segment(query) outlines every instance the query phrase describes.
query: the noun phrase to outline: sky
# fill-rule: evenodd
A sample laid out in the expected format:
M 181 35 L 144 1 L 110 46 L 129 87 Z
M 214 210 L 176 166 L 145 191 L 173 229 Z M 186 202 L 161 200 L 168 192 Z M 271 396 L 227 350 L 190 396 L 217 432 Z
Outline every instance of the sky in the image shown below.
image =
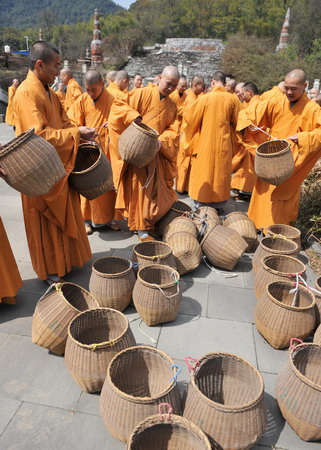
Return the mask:
M 134 3 L 135 0 L 114 0 L 115 3 L 126 8 L 127 8 L 133 3 Z

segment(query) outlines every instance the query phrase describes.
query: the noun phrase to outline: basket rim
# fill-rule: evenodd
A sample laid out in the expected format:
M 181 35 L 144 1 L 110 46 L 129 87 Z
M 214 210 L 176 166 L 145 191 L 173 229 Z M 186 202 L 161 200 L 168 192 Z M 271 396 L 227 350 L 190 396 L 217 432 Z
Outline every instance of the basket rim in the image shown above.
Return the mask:
M 111 376 L 111 369 L 113 365 L 118 358 L 122 358 L 123 355 L 128 352 L 143 351 L 148 351 L 157 355 L 163 358 L 163 360 L 168 361 L 169 367 L 174 366 L 174 362 L 170 356 L 160 350 L 156 348 L 145 345 L 137 345 L 125 349 L 116 354 L 110 362 L 107 371 L 106 377 L 106 381 L 114 392 L 120 397 L 125 398 L 130 401 L 134 403 L 151 403 L 155 401 L 169 393 L 175 386 L 175 382 L 174 378 L 168 382 L 168 386 L 165 390 L 154 397 L 136 397 L 132 395 L 126 393 L 117 388 L 113 382 Z M 178 370 L 176 367 L 172 367 L 173 372 L 173 376 L 178 374 Z
M 315 285 L 317 290 L 320 291 L 321 294 L 321 276 L 319 276 L 316 280 Z
M 164 259 L 172 254 L 172 250 L 170 246 L 165 242 L 161 241 L 148 241 L 146 242 L 140 242 L 134 245 L 133 250 L 134 254 L 139 258 L 151 261 L 162 258 L 164 258 Z M 137 249 L 137 247 L 142 246 L 148 246 L 152 247 L 155 243 L 163 245 L 168 248 L 167 249 L 167 253 L 163 253 L 159 255 L 149 256 L 141 254 Z
M 70 321 L 68 328 L 68 337 L 73 343 L 82 348 L 87 349 L 91 351 L 102 348 L 111 347 L 118 343 L 124 336 L 127 332 L 129 328 L 129 322 L 126 316 L 116 309 L 104 307 L 99 307 L 99 308 L 87 310 L 80 313 Z M 117 314 L 124 320 L 124 324 L 126 324 L 124 331 L 120 334 L 117 338 L 113 339 L 108 343 L 102 342 L 104 343 L 85 344 L 79 341 L 72 336 L 71 332 L 71 328 L 72 324 L 78 320 L 83 315 L 87 314 L 91 314 L 97 311 L 101 311 L 112 312 Z
M 99 305 L 95 297 L 87 290 L 81 286 L 71 282 L 64 282 L 62 283 L 56 283 L 55 286 L 55 291 L 49 291 L 48 293 L 38 300 L 38 302 L 40 302 L 47 298 L 49 296 L 56 293 L 61 296 L 63 300 L 68 306 L 69 307 L 78 313 L 82 313 L 83 312 L 79 310 L 70 303 L 63 294 L 62 289 L 61 291 L 61 286 L 66 285 L 71 285 L 75 286 L 83 291 L 84 291 L 93 299 L 99 309 Z
M 127 444 L 129 450 L 132 442 L 136 436 L 140 433 L 152 428 L 158 425 L 171 426 L 172 424 L 182 428 L 186 429 L 198 437 L 207 448 L 207 450 L 211 450 L 211 446 L 208 438 L 204 432 L 195 424 L 184 417 L 176 414 L 171 414 L 168 421 L 163 421 L 159 413 L 146 418 L 139 423 L 132 431 Z
M 246 359 L 234 354 L 225 352 L 211 352 L 206 354 L 201 358 L 198 361 L 200 364 L 195 370 L 190 373 L 190 382 L 193 386 L 199 393 L 202 397 L 210 406 L 214 406 L 215 409 L 225 412 L 239 412 L 247 410 L 251 408 L 261 401 L 263 397 L 264 393 L 264 381 L 259 371 L 248 361 Z M 260 384 L 259 391 L 258 395 L 251 401 L 242 406 L 236 405 L 224 405 L 208 398 L 199 388 L 196 383 L 195 378 L 203 363 L 209 359 L 213 359 L 213 357 L 219 357 L 224 356 L 236 359 L 244 363 L 250 367 L 258 378 Z
M 140 268 L 137 274 L 137 281 L 141 282 L 144 285 L 150 287 L 148 288 L 157 289 L 159 287 L 162 289 L 168 288 L 173 286 L 180 282 L 180 276 L 177 270 L 167 265 L 155 264 L 151 265 Z M 151 283 L 147 282 L 141 278 L 141 272 L 143 271 L 152 270 L 152 271 L 157 269 L 169 271 L 175 275 L 175 279 L 170 283 L 156 285 L 156 283 Z
M 286 238 L 286 239 L 279 237 L 278 237 L 267 236 L 262 238 L 259 245 L 266 251 L 270 253 L 288 255 L 298 251 L 299 249 L 298 245 L 293 241 L 290 239 Z M 291 244 L 290 245 L 294 246 L 292 250 L 284 250 L 272 249 L 266 246 L 264 242 L 267 240 L 277 240 L 286 241 Z
M 272 228 L 275 227 L 283 227 L 289 230 L 293 230 L 293 232 L 297 234 L 297 235 L 293 237 L 283 236 L 286 237 L 288 239 L 296 239 L 301 237 L 301 231 L 297 228 L 290 225 L 284 224 L 273 224 L 269 226 L 268 225 L 267 230 L 272 231 L 273 231 Z M 277 233 L 280 234 L 282 235 L 282 233 Z
M 259 145 L 256 150 L 256 154 L 264 158 L 270 158 L 276 155 L 279 156 L 283 155 L 283 154 L 288 152 L 290 150 L 291 152 L 291 147 L 289 142 L 284 139 L 276 139 L 272 140 L 266 141 Z M 260 151 L 260 147 L 267 144 L 273 142 L 285 142 L 287 143 L 287 147 L 285 149 L 281 150 L 276 153 L 271 154 L 261 153 Z
M 125 275 L 131 271 L 133 267 L 133 262 L 128 259 L 123 257 L 113 256 L 108 256 L 100 258 L 99 258 L 92 263 L 92 272 L 96 275 L 103 278 L 116 278 Z M 125 261 L 128 263 L 129 267 L 125 270 L 121 272 L 111 274 L 98 271 L 94 266 L 96 263 L 106 259 L 115 259 Z
M 151 127 L 143 122 L 142 123 L 143 126 L 139 125 L 134 121 L 130 124 L 135 128 L 136 128 L 141 132 L 151 137 L 158 138 L 160 135 L 157 130 Z M 128 127 L 127 128 L 128 130 Z
M 299 272 L 294 272 L 300 274 L 306 272 L 306 265 L 301 261 L 293 256 L 281 254 L 279 255 L 275 254 L 277 255 L 269 255 L 265 256 L 262 260 L 262 267 L 267 271 L 273 274 L 277 275 L 286 276 L 290 276 L 293 272 L 282 272 L 278 270 L 274 269 L 271 268 L 266 265 L 266 262 L 274 258 L 289 259 L 299 263 L 303 268 L 304 269 Z
M 103 156 L 103 153 L 100 147 L 97 143 L 93 141 L 89 141 L 88 143 L 83 143 L 79 144 L 77 151 L 77 152 L 83 147 L 90 147 L 95 148 L 99 150 L 99 155 L 97 159 L 91 166 L 84 170 L 80 171 L 74 171 L 74 170 L 70 173 L 73 175 L 81 175 L 87 173 L 96 167 L 100 162 Z
M 305 286 L 299 285 L 298 284 L 299 291 L 300 289 L 304 292 L 307 293 L 310 298 L 312 297 L 312 301 L 310 305 L 308 306 L 297 307 L 285 304 L 276 299 L 270 294 L 269 289 L 271 285 L 278 284 L 284 285 L 292 289 L 294 283 L 289 282 L 291 281 L 275 281 L 270 283 L 266 286 L 265 291 L 266 292 L 269 299 L 277 305 L 289 310 L 297 312 L 303 311 L 307 311 L 311 309 L 314 309 L 315 305 L 315 297 L 313 293 L 307 288 Z
M 294 363 L 294 357 L 297 352 L 306 350 L 306 349 L 310 347 L 314 347 L 321 348 L 321 344 L 303 342 L 303 343 L 297 345 L 292 348 L 289 349 L 289 353 L 290 365 L 295 375 L 308 386 L 318 390 L 321 392 L 321 384 L 317 384 L 311 381 L 298 370 Z
M 225 227 L 219 223 L 217 224 L 215 224 L 205 235 L 200 242 L 200 244 L 201 248 L 204 244 L 206 240 L 216 227 L 219 226 L 224 227 L 225 229 L 228 227 Z
M 18 136 L 16 137 L 8 143 L 3 145 L 2 149 L 0 151 L 0 158 L 4 156 L 15 149 L 16 148 L 22 143 L 29 139 L 31 136 L 35 135 L 35 128 L 32 128 L 22 133 Z

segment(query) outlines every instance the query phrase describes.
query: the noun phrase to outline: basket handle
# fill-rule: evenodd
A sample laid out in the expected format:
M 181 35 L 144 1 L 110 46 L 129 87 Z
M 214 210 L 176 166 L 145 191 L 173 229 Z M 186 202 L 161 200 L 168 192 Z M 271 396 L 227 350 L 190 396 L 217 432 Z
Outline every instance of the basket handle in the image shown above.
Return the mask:
M 154 283 L 152 285 L 158 288 L 160 291 L 164 296 L 165 297 L 169 299 L 174 297 L 178 295 L 180 291 L 179 284 L 179 280 L 176 280 L 175 282 L 177 286 L 177 292 L 171 295 L 167 296 L 164 292 L 160 286 Z
M 133 268 L 137 268 L 141 263 L 133 261 L 131 261 L 131 267 Z
M 216 269 L 210 264 L 209 264 L 207 260 L 206 256 L 205 254 L 202 258 L 204 263 L 211 271 L 215 273 L 223 276 L 226 278 L 231 278 L 238 277 L 238 274 L 236 273 L 228 273 L 221 271 L 220 271 Z
M 187 365 L 189 372 L 194 371 L 198 366 L 199 368 L 200 364 L 199 360 L 196 359 L 189 356 L 188 356 L 184 358 L 184 360 Z
M 170 382 L 171 382 L 175 383 L 172 385 L 176 386 L 177 382 L 178 375 L 180 374 L 182 369 L 181 370 L 181 366 L 177 364 L 173 364 L 172 366 L 171 364 L 171 368 L 175 368 L 177 369 L 176 373 L 172 378 L 171 376 Z
M 290 350 L 292 350 L 299 345 L 305 344 L 304 343 L 301 339 L 295 338 L 291 338 L 290 343 Z
M 168 403 L 160 403 L 158 406 L 158 412 L 161 417 L 161 419 L 163 422 L 167 422 L 171 421 L 171 414 L 173 413 L 173 409 L 171 405 Z M 168 411 L 163 412 L 163 408 L 166 408 L 167 410 Z M 167 418 L 164 417 L 165 412 L 167 413 Z

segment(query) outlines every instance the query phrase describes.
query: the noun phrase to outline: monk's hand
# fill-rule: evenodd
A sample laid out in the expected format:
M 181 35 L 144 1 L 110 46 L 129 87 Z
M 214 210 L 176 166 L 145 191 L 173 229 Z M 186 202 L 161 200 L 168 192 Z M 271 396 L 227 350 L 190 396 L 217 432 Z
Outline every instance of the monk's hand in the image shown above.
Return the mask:
M 298 145 L 298 135 L 296 134 L 294 135 L 292 135 L 287 138 L 288 140 L 292 140 L 294 143 Z
M 91 128 L 84 126 L 77 127 L 79 128 L 80 134 L 81 139 L 86 140 L 93 140 L 98 134 L 95 128 Z
M 142 117 L 140 116 L 139 116 L 133 121 L 138 125 L 140 125 L 142 121 Z
M 102 128 L 108 128 L 108 122 L 105 122 L 102 126 Z

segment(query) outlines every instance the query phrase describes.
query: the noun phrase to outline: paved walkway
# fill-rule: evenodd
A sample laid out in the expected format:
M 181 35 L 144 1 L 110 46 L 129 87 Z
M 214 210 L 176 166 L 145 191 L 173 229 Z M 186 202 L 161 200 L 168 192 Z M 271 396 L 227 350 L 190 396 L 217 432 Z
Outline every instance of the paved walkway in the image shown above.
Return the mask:
M 65 369 L 63 357 L 52 355 L 45 349 L 31 343 L 31 324 L 33 312 L 38 299 L 46 290 L 45 284 L 37 279 L 32 267 L 26 241 L 19 194 L 0 180 L 0 211 L 24 284 L 18 294 L 17 306 L 0 305 L 0 448 L 26 450 L 89 450 L 125 450 L 125 445 L 111 437 L 103 425 L 98 406 L 99 395 L 84 394 Z M 237 354 L 247 359 L 259 369 L 264 378 L 268 411 L 268 428 L 255 449 L 277 448 L 293 450 L 320 449 L 320 443 L 307 443 L 300 440 L 294 432 L 284 421 L 276 405 L 274 388 L 277 375 L 287 361 L 288 352 L 271 348 L 256 330 L 253 314 L 256 301 L 253 288 L 253 276 L 250 261 L 244 258 L 236 267 L 237 277 L 227 278 L 212 272 L 203 265 L 193 272 L 182 277 L 183 301 L 179 316 L 175 322 L 149 328 L 142 323 L 139 330 L 139 319 L 130 324 L 138 343 L 153 345 L 167 353 L 182 366 L 182 373 L 179 377 L 180 385 L 184 390 L 189 376 L 183 360 L 186 355 L 198 358 L 210 351 L 223 351 Z M 95 232 L 90 238 L 93 260 L 106 255 L 117 255 L 131 258 L 133 244 L 137 243 L 137 237 L 129 232 Z M 64 278 L 88 288 L 92 260 L 81 269 L 76 269 Z M 13 138 L 12 128 L 0 123 L 0 142 L 5 143 Z M 230 210 L 245 210 L 248 204 L 232 200 L 228 203 Z M 124 311 L 129 320 L 136 318 L 137 314 L 133 306 Z M 314 282 L 314 274 L 308 268 L 308 281 Z

